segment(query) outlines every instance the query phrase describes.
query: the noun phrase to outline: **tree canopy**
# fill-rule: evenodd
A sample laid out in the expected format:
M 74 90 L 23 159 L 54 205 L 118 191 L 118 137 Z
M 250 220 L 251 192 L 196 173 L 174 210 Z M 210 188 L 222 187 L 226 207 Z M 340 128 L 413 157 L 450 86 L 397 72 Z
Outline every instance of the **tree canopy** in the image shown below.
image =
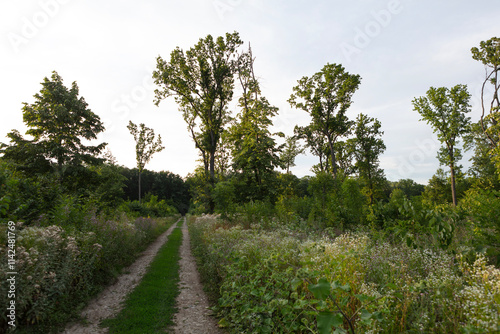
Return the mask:
M 236 54 L 238 47 L 242 44 L 238 32 L 226 34 L 225 38 L 221 36 L 215 39 L 210 35 L 200 40 L 196 45 L 185 52 L 178 47 L 170 54 L 170 61 L 165 61 L 161 56 L 157 58 L 157 70 L 153 72 L 154 81 L 159 87 L 155 92 L 155 100 L 156 106 L 165 98 L 173 96 L 178 104 L 197 148 L 202 156 L 206 173 L 209 174 L 211 182 L 214 182 L 215 170 L 215 157 L 220 138 L 225 124 L 227 124 L 229 112 L 227 106 L 233 97 L 234 77 L 236 70 Z
M 348 118 L 346 113 L 352 102 L 352 96 L 357 89 L 360 83 L 360 76 L 351 74 L 345 71 L 344 67 L 339 64 L 327 64 L 321 70 L 310 77 L 304 77 L 298 81 L 298 85 L 293 88 L 293 93 L 289 100 L 291 106 L 308 112 L 311 116 L 311 121 L 310 130 L 321 134 L 325 137 L 329 147 L 333 175 L 337 176 L 337 165 L 335 159 L 335 143 L 337 139 L 348 134 L 353 124 Z
M 155 134 L 153 129 L 146 127 L 144 123 L 140 123 L 139 127 L 130 120 L 127 128 L 133 136 L 136 143 L 136 158 L 137 166 L 139 174 L 139 202 L 141 202 L 141 174 L 145 166 L 151 159 L 154 153 L 161 152 L 164 148 L 162 145 L 161 137 L 159 134 L 155 142 Z
M 439 140 L 443 145 L 438 153 L 438 158 L 441 164 L 449 166 L 451 174 L 452 202 L 455 206 L 457 202 L 455 183 L 455 175 L 456 163 L 461 159 L 461 151 L 458 147 L 459 138 L 464 135 L 469 131 L 470 118 L 465 115 L 470 112 L 470 106 L 469 104 L 470 96 L 465 85 L 456 85 L 450 89 L 443 87 L 437 88 L 431 87 L 427 92 L 425 97 L 415 98 L 412 102 L 415 110 L 422 116 L 421 120 L 425 121 L 432 126 L 434 131 L 437 135 Z
M 99 117 L 89 109 L 84 97 L 79 97 L 79 89 L 75 81 L 70 88 L 65 87 L 61 76 L 54 71 L 50 79 L 44 78 L 41 91 L 34 95 L 35 103 L 23 103 L 23 120 L 29 129 L 25 133 L 34 139 L 25 139 L 16 129 L 7 135 L 11 141 L 11 145 L 3 145 L 4 158 L 19 164 L 20 168 L 33 173 L 37 173 L 49 170 L 55 170 L 62 181 L 69 168 L 85 165 L 94 165 L 102 163 L 103 159 L 97 157 L 105 147 L 107 143 L 102 143 L 96 146 L 84 144 L 84 140 L 96 139 L 98 134 L 105 130 Z

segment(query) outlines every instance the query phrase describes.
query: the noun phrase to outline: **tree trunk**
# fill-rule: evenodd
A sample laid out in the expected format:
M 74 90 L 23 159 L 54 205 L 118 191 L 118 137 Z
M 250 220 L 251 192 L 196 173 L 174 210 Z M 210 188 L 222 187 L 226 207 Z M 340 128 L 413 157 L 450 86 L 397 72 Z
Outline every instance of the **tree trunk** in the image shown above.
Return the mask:
M 336 163 L 335 152 L 333 144 L 334 144 L 332 140 L 328 136 L 328 141 L 330 150 L 331 160 L 332 165 L 333 177 L 336 178 L 337 176 L 337 168 Z
M 214 213 L 215 208 L 215 204 L 214 200 L 212 196 L 212 191 L 215 185 L 215 150 L 214 150 L 209 153 L 210 162 L 209 165 L 210 170 L 209 181 L 209 191 L 208 196 L 209 212 L 210 214 Z
M 451 182 L 452 198 L 453 206 L 456 206 L 457 204 L 456 188 L 455 181 L 455 172 L 454 165 L 452 164 L 450 164 L 450 169 L 451 175 L 450 173 Z
M 452 200 L 453 206 L 456 206 L 457 204 L 456 188 L 455 181 L 455 169 L 454 162 L 453 145 L 449 151 L 450 163 L 450 176 L 451 182 Z
M 139 190 L 138 192 L 139 204 L 141 204 L 141 170 L 139 170 Z
M 209 164 L 210 172 L 210 182 L 213 186 L 215 183 L 215 152 L 210 152 L 210 166 Z
M 371 172 L 369 170 L 368 174 L 368 178 L 369 190 L 370 194 L 369 197 L 370 201 L 370 205 L 373 205 L 374 197 L 374 188 L 372 180 Z

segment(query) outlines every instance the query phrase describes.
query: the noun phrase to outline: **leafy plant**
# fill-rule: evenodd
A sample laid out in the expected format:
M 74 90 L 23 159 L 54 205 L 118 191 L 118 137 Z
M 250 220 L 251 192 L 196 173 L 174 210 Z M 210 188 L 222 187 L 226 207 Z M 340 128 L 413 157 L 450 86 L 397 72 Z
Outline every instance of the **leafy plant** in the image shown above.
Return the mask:
M 355 334 L 355 322 L 359 321 L 366 325 L 370 325 L 373 320 L 379 321 L 383 321 L 382 311 L 378 311 L 371 313 L 364 307 L 377 299 L 363 294 L 353 294 L 349 284 L 342 285 L 338 280 L 331 283 L 325 278 L 320 278 L 317 284 L 309 283 L 308 288 L 313 294 L 316 299 L 320 301 L 318 304 L 317 326 L 320 334 L 330 334 L 333 327 L 335 329 L 334 333 L 347 333 L 343 323 L 347 321 L 349 333 Z M 346 313 L 349 301 L 354 298 L 357 299 L 361 305 L 350 314 Z M 328 305 L 329 302 L 333 303 L 335 310 L 332 311 Z

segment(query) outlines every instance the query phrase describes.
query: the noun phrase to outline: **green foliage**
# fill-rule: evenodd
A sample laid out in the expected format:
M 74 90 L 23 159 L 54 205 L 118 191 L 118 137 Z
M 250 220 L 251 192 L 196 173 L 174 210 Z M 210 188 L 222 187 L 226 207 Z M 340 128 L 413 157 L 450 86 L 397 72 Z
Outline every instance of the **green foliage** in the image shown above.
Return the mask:
M 32 222 L 36 221 L 53 207 L 61 191 L 56 179 L 50 176 L 34 178 L 27 178 L 22 173 L 15 171 L 5 163 L 0 162 L 0 196 L 3 210 L 0 213 L 0 222 L 6 222 L 10 220 Z
M 369 199 L 369 204 L 373 204 L 375 199 L 383 197 L 383 185 L 385 181 L 384 171 L 379 167 L 379 156 L 385 151 L 386 147 L 381 138 L 384 132 L 380 130 L 381 124 L 377 119 L 371 118 L 363 114 L 359 114 L 356 121 L 355 138 L 352 139 L 354 148 L 354 155 L 356 158 L 356 169 L 361 180 L 366 184 L 363 191 Z
M 274 209 L 270 202 L 258 201 L 251 201 L 238 206 L 237 210 L 240 214 L 238 221 L 242 224 L 244 228 L 250 228 L 252 224 L 257 222 L 261 223 L 265 226 L 268 226 L 273 219 Z
M 437 205 L 452 203 L 451 178 L 450 174 L 445 172 L 441 167 L 429 181 L 425 188 L 424 192 L 422 194 L 422 200 L 426 207 L 431 208 Z M 471 181 L 457 168 L 455 172 L 455 193 L 458 201 L 460 200 L 464 194 L 471 186 Z
M 471 49 L 473 59 L 482 62 L 485 67 L 486 73 L 481 92 L 482 112 L 479 124 L 482 131 L 485 137 L 485 142 L 490 146 L 490 153 L 494 160 L 497 168 L 500 168 L 499 150 L 499 123 L 500 101 L 498 92 L 500 88 L 500 80 L 498 80 L 498 74 L 500 70 L 500 40 L 497 36 L 486 41 L 482 41 L 479 48 L 475 47 Z M 488 83 L 494 86 L 488 91 L 486 85 Z M 488 92 L 492 92 L 490 97 L 488 97 Z
M 319 165 L 312 169 L 316 172 L 326 172 L 329 170 L 328 155 L 328 148 L 324 137 L 321 133 L 314 131 L 314 126 L 312 124 L 305 126 L 301 127 L 295 125 L 294 132 L 297 137 L 306 141 L 305 147 L 309 148 L 309 149 L 313 155 L 318 156 L 319 160 Z
M 470 150 L 473 149 L 473 155 L 471 159 L 471 166 L 468 171 L 471 176 L 471 182 L 473 187 L 480 189 L 491 189 L 500 190 L 500 181 L 494 159 L 492 159 L 491 150 L 491 144 L 487 136 L 482 129 L 480 121 L 471 125 L 471 131 L 465 139 L 465 147 Z
M 341 229 L 364 223 L 367 207 L 367 197 L 362 194 L 359 180 L 349 178 L 341 182 L 328 173 L 319 173 L 309 181 L 309 189 L 312 199 L 312 207 L 308 218 L 310 224 L 317 224 L 321 227 L 333 227 Z
M 438 153 L 438 158 L 441 164 L 450 167 L 452 198 L 453 205 L 457 205 L 457 198 L 455 186 L 455 171 L 457 167 L 457 163 L 461 158 L 461 152 L 458 146 L 460 137 L 464 136 L 469 130 L 470 117 L 466 117 L 466 113 L 470 112 L 470 96 L 465 85 L 457 85 L 449 89 L 444 87 L 438 88 L 431 87 L 427 92 L 425 97 L 416 98 L 412 101 L 414 108 L 422 117 L 422 119 L 432 126 L 435 133 L 437 133 L 438 139 L 443 145 Z
M 476 237 L 474 246 L 478 249 L 486 249 L 486 254 L 490 256 L 497 265 L 500 264 L 500 192 L 495 190 L 479 189 L 471 189 L 466 194 L 460 203 L 460 207 L 468 215 L 468 222 Z
M 127 128 L 133 136 L 136 143 L 136 156 L 137 166 L 139 174 L 139 188 L 138 192 L 139 202 L 141 202 L 141 174 L 145 166 L 150 160 L 154 153 L 161 152 L 164 148 L 161 141 L 161 136 L 159 135 L 155 142 L 155 134 L 153 129 L 146 127 L 142 122 L 139 127 L 130 120 Z
M 251 332 L 256 333 L 333 333 L 369 333 L 457 333 L 464 330 L 498 331 L 498 302 L 500 298 L 500 270 L 487 265 L 484 257 L 479 256 L 471 262 L 439 249 L 407 247 L 406 243 L 375 240 L 365 233 L 344 233 L 333 239 L 289 229 L 278 224 L 272 229 L 266 229 L 264 223 L 255 222 L 250 230 L 207 216 L 188 222 L 200 270 L 206 286 L 215 302 L 220 325 L 226 327 L 229 333 Z M 407 211 L 413 210 L 407 204 Z
M 360 83 L 360 75 L 352 75 L 345 71 L 344 66 L 337 64 L 326 64 L 322 70 L 310 77 L 304 77 L 298 81 L 298 85 L 293 88 L 293 93 L 289 100 L 291 106 L 308 112 L 311 116 L 311 123 L 308 129 L 313 133 L 321 134 L 328 144 L 333 175 L 337 176 L 337 165 L 335 159 L 335 153 L 334 144 L 338 138 L 344 136 L 349 133 L 353 122 L 348 120 L 346 113 L 352 102 L 351 100 L 352 96 L 357 89 Z
M 127 180 L 121 173 L 120 167 L 109 163 L 105 163 L 95 168 L 96 178 L 94 191 L 89 195 L 100 211 L 101 210 L 107 211 L 109 212 L 118 207 L 123 200 L 125 183 Z
M 234 75 L 236 71 L 236 65 L 234 60 L 238 47 L 243 44 L 238 33 L 226 34 L 225 39 L 221 36 L 215 39 L 210 35 L 200 40 L 196 45 L 185 52 L 178 47 L 172 51 L 169 63 L 161 57 L 157 57 L 157 70 L 153 72 L 154 81 L 160 88 L 155 91 L 155 102 L 157 106 L 162 100 L 173 95 L 188 126 L 197 149 L 199 149 L 203 159 L 205 172 L 210 178 L 212 184 L 215 180 L 215 156 L 224 125 L 227 123 L 229 114 L 227 106 L 232 99 L 234 86 Z
M 281 195 L 275 205 L 276 216 L 278 220 L 291 228 L 295 226 L 303 224 L 309 218 L 312 209 L 311 205 L 312 203 L 312 199 L 308 197 L 289 196 L 285 196 Z
M 364 308 L 363 302 L 371 303 L 377 298 L 361 294 L 353 294 L 349 284 L 342 285 L 338 280 L 331 283 L 324 277 L 319 279 L 317 284 L 309 284 L 308 288 L 313 294 L 316 299 L 320 301 L 318 304 L 318 313 L 317 318 L 318 330 L 320 334 L 330 334 L 333 327 L 336 333 L 344 333 L 348 332 L 344 328 L 344 321 L 347 322 L 349 331 L 354 334 L 355 319 L 366 325 L 371 325 L 372 320 L 383 321 L 382 312 L 378 311 L 371 313 Z M 357 298 L 361 306 L 351 314 L 346 314 L 344 311 L 352 300 Z M 333 302 L 336 308 L 333 312 L 329 310 L 328 302 Z
M 217 183 L 213 191 L 213 196 L 215 203 L 215 209 L 217 213 L 221 213 L 224 218 L 228 218 L 230 215 L 234 213 L 236 204 L 236 198 L 235 187 L 232 181 L 223 181 Z
M 190 200 L 189 212 L 193 214 L 201 214 L 205 213 L 210 212 L 210 209 L 213 204 L 212 193 L 213 190 L 210 184 L 207 174 L 199 168 L 187 176 L 186 180 L 186 184 L 190 192 L 191 202 Z
M 295 158 L 299 155 L 304 153 L 304 149 L 298 142 L 298 137 L 295 136 L 285 137 L 285 145 L 281 154 L 280 157 L 281 160 L 286 169 L 287 174 L 290 168 L 295 166 Z
M 44 78 L 41 91 L 34 95 L 36 101 L 32 104 L 24 103 L 23 110 L 23 120 L 28 128 L 26 134 L 32 136 L 32 140 L 25 139 L 15 130 L 7 135 L 11 141 L 11 145 L 4 147 L 2 151 L 4 159 L 14 162 L 19 168 L 30 175 L 46 173 L 54 169 L 62 183 L 72 168 L 84 165 L 96 165 L 102 163 L 102 159 L 96 157 L 105 147 L 105 143 L 94 146 L 87 146 L 81 141 L 96 139 L 98 134 L 105 129 L 99 117 L 90 110 L 83 97 L 78 97 L 79 89 L 75 81 L 69 89 L 63 85 L 62 78 L 54 71 L 50 79 Z
M 416 183 L 414 180 L 410 179 L 402 179 L 400 180 L 392 183 L 391 186 L 394 189 L 399 189 L 409 198 L 422 195 L 422 194 L 426 188 L 424 185 Z
M 277 115 L 278 109 L 270 104 L 267 99 L 263 97 L 257 80 L 254 74 L 253 64 L 254 60 L 250 49 L 248 52 L 240 55 L 237 68 L 239 80 L 242 86 L 243 93 L 239 100 L 240 112 L 228 130 L 233 164 L 233 170 L 239 174 L 238 178 L 244 181 L 246 186 L 254 189 L 246 200 L 262 200 L 269 199 L 273 191 L 271 179 L 275 178 L 274 171 L 275 167 L 284 167 L 279 155 L 281 147 L 278 147 L 273 136 L 284 137 L 282 133 L 272 134 L 269 129 L 273 124 L 271 118 Z
M 164 200 L 176 207 L 179 212 L 183 214 L 187 213 L 190 203 L 190 191 L 188 183 L 183 180 L 180 176 L 167 171 L 156 172 L 145 169 L 141 174 L 141 197 L 149 193 L 158 197 L 159 200 Z M 133 201 L 138 199 L 138 169 L 129 169 L 125 167 L 118 167 L 122 175 L 126 178 L 124 192 L 123 199 Z
M 135 217 L 167 217 L 178 213 L 177 209 L 173 206 L 168 201 L 162 200 L 158 201 L 158 196 L 147 194 L 145 199 L 143 202 L 135 201 L 129 201 L 122 204 L 120 208 L 125 212 Z

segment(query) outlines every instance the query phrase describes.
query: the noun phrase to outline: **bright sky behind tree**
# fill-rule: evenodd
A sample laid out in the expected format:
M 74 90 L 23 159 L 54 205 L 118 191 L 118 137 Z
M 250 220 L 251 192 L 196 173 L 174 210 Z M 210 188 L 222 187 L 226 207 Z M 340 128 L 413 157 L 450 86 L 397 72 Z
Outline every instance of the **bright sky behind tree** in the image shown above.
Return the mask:
M 142 1 L 120 0 L 5 0 L 0 3 L 0 46 L 1 100 L 0 141 L 7 142 L 5 135 L 13 129 L 26 130 L 22 121 L 22 102 L 34 102 L 33 95 L 40 91 L 42 80 L 56 70 L 68 87 L 76 81 L 91 110 L 104 120 L 106 130 L 98 139 L 109 143 L 108 147 L 119 163 L 128 167 L 135 167 L 135 141 L 126 128 L 129 121 L 144 123 L 162 137 L 165 150 L 155 155 L 147 168 L 153 170 L 168 170 L 183 176 L 193 171 L 197 163 L 198 155 L 181 114 L 172 98 L 162 102 L 159 107 L 153 106 L 154 86 L 152 76 L 158 54 L 166 60 L 177 45 L 186 51 L 208 33 L 215 37 L 238 30 L 242 40 L 251 45 L 255 60 L 255 71 L 260 80 L 263 95 L 281 111 L 274 120 L 275 130 L 291 135 L 296 124 L 306 125 L 310 118 L 305 112 L 292 109 L 287 101 L 298 79 L 318 72 L 326 63 L 341 63 L 349 73 L 361 75 L 361 85 L 353 97 L 353 104 L 348 113 L 353 120 L 360 112 L 381 120 L 387 150 L 380 159 L 388 180 L 410 178 L 425 184 L 439 166 L 436 156 L 439 145 L 436 135 L 412 108 L 411 99 L 424 95 L 430 87 L 453 86 L 466 83 L 472 96 L 472 120 L 477 121 L 480 115 L 480 91 L 485 72 L 482 65 L 472 59 L 470 49 L 495 36 L 500 37 L 500 7 L 497 0 L 374 0 L 341 1 L 269 0 L 148 0 Z M 319 160 L 309 153 L 298 157 L 292 172 L 298 176 L 311 175 L 310 167 Z M 460 162 L 467 168 L 469 154 Z

